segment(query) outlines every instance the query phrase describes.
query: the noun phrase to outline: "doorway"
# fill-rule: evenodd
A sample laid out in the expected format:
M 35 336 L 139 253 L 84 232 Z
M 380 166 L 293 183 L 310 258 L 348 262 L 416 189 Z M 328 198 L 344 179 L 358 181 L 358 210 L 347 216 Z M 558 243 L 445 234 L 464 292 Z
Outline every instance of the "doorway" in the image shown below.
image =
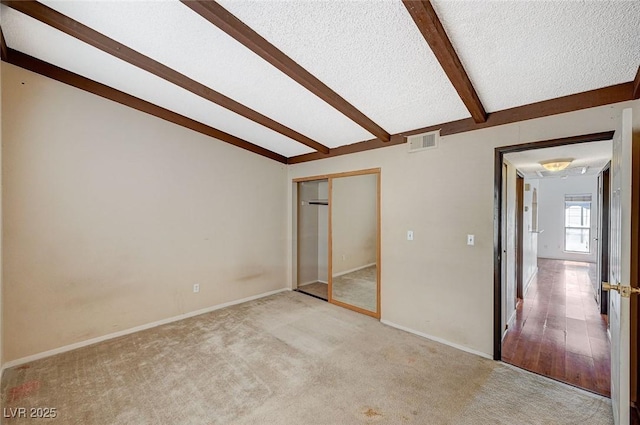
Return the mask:
M 298 238 L 297 249 L 297 290 L 304 293 L 326 301 L 328 300 L 328 257 L 329 253 L 328 242 L 329 217 L 328 208 L 328 179 L 302 181 L 297 184 L 298 213 L 297 234 Z
M 573 224 L 573 212 L 582 213 L 583 224 L 598 201 L 595 197 L 596 175 L 607 163 L 610 155 L 593 169 L 582 180 L 591 182 L 594 187 L 587 206 L 586 197 L 582 191 L 563 188 L 570 170 L 583 175 L 587 168 L 568 169 L 562 180 L 556 175 L 531 176 L 530 162 L 541 169 L 539 162 L 545 153 L 571 150 L 581 152 L 602 141 L 612 140 L 613 132 L 513 146 L 496 149 L 496 183 L 496 205 L 500 210 L 496 224 L 495 302 L 500 306 L 493 313 L 500 316 L 494 335 L 494 358 L 604 395 L 610 392 L 609 348 L 606 322 L 600 314 L 600 280 L 595 267 L 599 252 L 595 214 L 593 218 L 593 227 Z M 554 192 L 555 224 L 551 225 L 540 207 L 549 204 L 550 192 Z M 532 256 L 536 271 L 531 273 Z
M 297 291 L 325 300 L 329 302 L 376 318 L 380 318 L 380 172 L 378 168 L 318 176 L 294 180 L 295 242 L 295 263 L 294 272 Z

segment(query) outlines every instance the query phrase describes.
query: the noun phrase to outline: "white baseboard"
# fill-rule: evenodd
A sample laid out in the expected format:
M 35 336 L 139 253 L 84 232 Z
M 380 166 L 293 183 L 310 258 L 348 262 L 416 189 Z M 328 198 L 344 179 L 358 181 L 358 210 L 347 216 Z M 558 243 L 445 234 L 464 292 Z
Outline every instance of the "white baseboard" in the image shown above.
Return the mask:
M 319 283 L 328 284 L 328 282 L 321 280 L 313 280 L 315 281 L 311 281 L 299 284 L 298 285 L 297 287 L 299 288 L 303 286 L 311 285 L 312 284 Z
M 533 280 L 536 276 L 538 273 L 539 269 L 536 265 L 534 272 L 528 280 L 526 284 L 524 286 L 523 293 L 523 297 L 526 296 L 527 293 Z
M 517 312 L 517 310 L 514 310 L 509 318 L 507 322 L 507 329 L 505 329 L 505 334 L 508 329 L 508 328 L 512 326 L 515 320 Z M 504 339 L 504 334 L 503 337 Z
M 373 266 L 377 264 L 375 261 L 374 263 L 372 263 L 361 266 L 348 270 L 338 273 L 333 275 L 334 278 L 337 277 L 354 272 Z
M 145 330 L 159 326 L 207 313 L 227 307 L 243 303 L 290 290 L 289 288 L 284 288 L 224 303 L 161 320 L 120 331 L 83 341 L 60 347 L 50 350 L 10 361 L 2 365 L 2 372 L 6 369 L 55 355 L 122 336 Z
M 493 360 L 492 356 L 482 352 L 472 349 L 468 347 L 457 344 L 444 339 L 423 333 L 400 325 L 394 323 L 386 320 L 380 320 L 380 322 L 384 324 L 398 329 L 403 331 L 408 332 L 427 339 L 435 341 L 466 352 L 488 359 Z

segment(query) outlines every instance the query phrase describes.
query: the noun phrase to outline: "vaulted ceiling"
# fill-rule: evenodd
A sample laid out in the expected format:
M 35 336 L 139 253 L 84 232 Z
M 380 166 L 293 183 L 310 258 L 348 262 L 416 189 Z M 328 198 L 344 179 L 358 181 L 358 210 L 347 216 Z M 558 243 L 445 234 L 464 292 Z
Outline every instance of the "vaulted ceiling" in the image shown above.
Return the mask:
M 436 129 L 448 134 L 633 99 L 640 97 L 640 1 L 398 1 L 201 1 L 2 1 L 0 8 L 4 60 L 282 162 L 292 163 L 400 143 L 408 135 Z

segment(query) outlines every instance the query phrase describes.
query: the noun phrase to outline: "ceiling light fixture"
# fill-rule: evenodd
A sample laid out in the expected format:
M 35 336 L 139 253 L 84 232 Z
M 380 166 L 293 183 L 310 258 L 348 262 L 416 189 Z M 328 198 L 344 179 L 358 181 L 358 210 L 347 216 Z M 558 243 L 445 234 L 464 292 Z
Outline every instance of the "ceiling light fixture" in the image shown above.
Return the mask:
M 549 171 L 554 172 L 560 171 L 566 169 L 574 159 L 556 159 L 554 160 L 540 162 L 540 165 Z

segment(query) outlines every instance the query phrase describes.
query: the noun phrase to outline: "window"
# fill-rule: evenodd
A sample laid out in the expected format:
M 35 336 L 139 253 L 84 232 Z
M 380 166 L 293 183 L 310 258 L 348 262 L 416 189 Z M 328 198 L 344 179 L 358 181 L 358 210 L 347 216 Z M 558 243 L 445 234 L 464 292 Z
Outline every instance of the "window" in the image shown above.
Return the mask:
M 590 253 L 591 210 L 592 195 L 565 195 L 565 251 L 571 252 Z

